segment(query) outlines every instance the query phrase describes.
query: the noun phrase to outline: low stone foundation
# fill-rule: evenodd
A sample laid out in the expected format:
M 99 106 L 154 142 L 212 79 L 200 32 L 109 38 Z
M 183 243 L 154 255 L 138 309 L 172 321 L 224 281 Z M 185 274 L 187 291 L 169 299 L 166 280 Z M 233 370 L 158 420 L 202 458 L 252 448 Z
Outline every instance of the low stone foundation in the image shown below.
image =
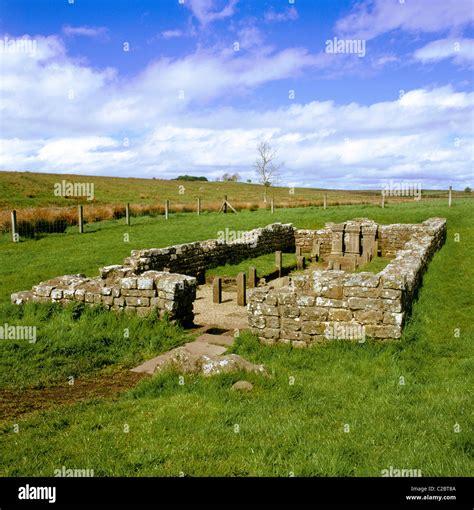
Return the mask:
M 160 316 L 168 315 L 171 320 L 178 320 L 184 324 L 193 323 L 193 303 L 196 297 L 196 279 L 188 276 L 155 271 L 149 271 L 137 276 L 130 267 L 120 266 L 109 266 L 101 269 L 101 276 L 96 278 L 88 278 L 83 275 L 69 275 L 61 276 L 34 286 L 32 290 L 12 294 L 12 303 L 21 304 L 29 301 L 38 302 L 57 302 L 65 304 L 75 301 L 93 305 L 101 305 L 111 310 L 119 311 L 134 312 L 142 316 L 147 315 L 154 309 L 158 310 Z
M 367 337 L 382 339 L 400 339 L 403 324 L 410 309 L 423 275 L 432 256 L 444 243 L 446 235 L 446 219 L 432 218 L 418 225 L 400 225 L 380 226 L 382 253 L 387 254 L 396 247 L 400 239 L 408 239 L 403 245 L 403 249 L 396 252 L 396 257 L 379 273 L 364 272 L 351 274 L 340 270 L 317 270 L 304 275 L 292 277 L 289 285 L 281 288 L 263 287 L 250 292 L 248 309 L 249 325 L 262 341 L 271 344 L 278 342 L 289 343 L 299 347 L 333 339 L 363 340 Z M 314 232 L 312 240 L 326 234 L 327 229 Z

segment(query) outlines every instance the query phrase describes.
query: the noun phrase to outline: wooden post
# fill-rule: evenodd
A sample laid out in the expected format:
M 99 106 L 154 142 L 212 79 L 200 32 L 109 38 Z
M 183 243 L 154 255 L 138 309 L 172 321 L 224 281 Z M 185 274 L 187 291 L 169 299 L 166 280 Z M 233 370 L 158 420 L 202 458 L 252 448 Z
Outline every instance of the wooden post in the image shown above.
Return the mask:
M 327 194 L 324 194 L 324 204 L 323 206 L 325 211 L 327 208 Z
M 244 272 L 242 272 L 238 274 L 237 279 L 237 304 L 240 306 L 246 306 L 246 276 Z
M 213 281 L 213 303 L 219 304 L 222 303 L 222 279 L 219 277 L 215 277 Z
M 168 198 L 165 202 L 165 219 L 168 220 L 169 218 L 169 202 Z
M 385 206 L 385 197 L 384 190 L 382 190 L 381 195 L 381 208 L 384 208 Z
M 226 213 L 227 213 L 227 195 L 224 196 L 223 212 Z
M 16 210 L 12 210 L 11 215 L 11 228 L 12 238 L 13 242 L 17 242 L 19 241 L 19 237 L 17 231 L 17 219 Z
M 278 270 L 279 276 L 280 278 L 282 275 L 282 252 L 280 251 L 276 251 L 275 254 L 275 263 Z
M 199 196 L 197 199 L 197 215 L 199 216 L 201 212 L 201 199 Z
M 274 196 L 272 196 L 271 199 L 271 213 L 274 214 Z
M 126 217 L 126 224 L 129 225 L 130 225 L 130 207 L 128 202 L 126 205 L 126 211 L 125 209 Z
M 302 250 L 301 246 L 296 246 L 296 252 L 295 252 L 297 257 L 302 255 Z
M 83 207 L 84 206 L 80 205 L 78 207 L 78 213 L 79 229 L 79 233 L 81 233 L 82 234 L 84 230 L 83 229 Z
M 448 199 L 448 206 L 451 207 L 452 203 L 452 186 L 449 186 Z
M 255 288 L 257 284 L 257 275 L 256 268 L 254 267 L 250 267 L 249 270 L 248 288 Z
M 305 257 L 303 256 L 297 256 L 297 270 L 304 270 L 305 268 Z

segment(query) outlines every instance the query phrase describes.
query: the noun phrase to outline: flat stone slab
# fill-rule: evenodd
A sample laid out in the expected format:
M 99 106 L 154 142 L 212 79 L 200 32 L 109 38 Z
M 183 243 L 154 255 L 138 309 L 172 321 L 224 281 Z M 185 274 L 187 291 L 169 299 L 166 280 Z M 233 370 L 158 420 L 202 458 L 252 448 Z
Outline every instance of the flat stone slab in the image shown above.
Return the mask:
M 196 342 L 202 343 L 213 344 L 213 345 L 229 347 L 233 345 L 234 341 L 234 337 L 229 335 L 216 335 L 205 333 L 196 338 Z
M 218 356 L 224 353 L 227 349 L 226 347 L 219 345 L 212 344 L 203 342 L 191 342 L 184 345 L 184 346 L 187 351 L 193 354 L 197 355 L 214 356 Z

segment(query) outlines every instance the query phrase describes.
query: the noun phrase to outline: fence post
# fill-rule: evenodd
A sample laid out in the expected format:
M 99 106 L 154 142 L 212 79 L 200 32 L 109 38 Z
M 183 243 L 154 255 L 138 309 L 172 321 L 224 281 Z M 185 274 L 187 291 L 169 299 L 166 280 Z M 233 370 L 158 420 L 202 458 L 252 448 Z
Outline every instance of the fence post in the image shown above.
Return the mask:
M 244 272 L 242 272 L 238 274 L 237 279 L 237 304 L 240 306 L 245 306 L 246 304 L 246 276 Z
M 130 207 L 128 202 L 126 205 L 126 211 L 125 209 L 126 215 L 126 224 L 129 225 L 130 225 Z
M 227 195 L 224 196 L 223 212 L 226 213 L 227 213 Z
M 255 288 L 257 284 L 257 275 L 256 268 L 254 267 L 250 267 L 249 270 L 248 288 Z
M 213 280 L 213 303 L 219 304 L 222 303 L 222 281 L 221 277 L 215 277 Z
M 197 199 L 197 215 L 199 216 L 201 212 L 201 199 L 199 196 Z
M 168 220 L 169 216 L 169 202 L 168 198 L 165 202 L 165 219 Z
M 452 201 L 452 186 L 449 186 L 448 201 L 448 206 L 451 207 Z
M 327 208 L 327 194 L 324 194 L 324 204 L 323 206 L 325 211 Z
M 384 208 L 385 206 L 385 197 L 384 190 L 382 190 L 381 193 L 381 208 Z
M 274 197 L 272 194 L 271 201 L 271 213 L 274 214 Z
M 84 206 L 80 205 L 78 207 L 78 215 L 79 229 L 79 233 L 81 233 L 81 235 L 84 231 L 83 212 L 83 207 Z
M 17 242 L 19 241 L 19 237 L 17 231 L 17 219 L 16 210 L 12 210 L 11 213 L 11 228 L 12 238 L 13 242 Z
M 276 251 L 275 254 L 275 263 L 278 270 L 279 276 L 280 278 L 282 275 L 282 252 L 280 251 Z

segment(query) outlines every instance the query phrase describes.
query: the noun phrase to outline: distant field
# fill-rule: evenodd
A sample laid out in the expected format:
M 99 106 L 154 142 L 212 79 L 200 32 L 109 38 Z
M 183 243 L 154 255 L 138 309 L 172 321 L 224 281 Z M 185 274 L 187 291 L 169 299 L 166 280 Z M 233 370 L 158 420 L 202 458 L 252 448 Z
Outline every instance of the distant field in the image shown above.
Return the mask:
M 18 229 L 21 236 L 44 232 L 50 233 L 61 232 L 67 227 L 78 224 L 77 205 L 84 204 L 84 221 L 89 223 L 125 217 L 125 204 L 129 202 L 131 216 L 149 216 L 164 215 L 164 200 L 169 200 L 171 213 L 196 212 L 197 198 L 201 199 L 201 212 L 213 212 L 219 210 L 225 195 L 236 210 L 253 210 L 269 208 L 270 197 L 274 197 L 275 208 L 288 208 L 314 206 L 322 206 L 326 194 L 328 206 L 347 205 L 380 204 L 380 190 L 332 190 L 304 188 L 269 187 L 267 204 L 263 199 L 263 186 L 258 184 L 227 182 L 198 182 L 152 179 L 101 177 L 20 172 L 0 172 L 0 232 L 8 232 L 11 228 L 10 212 L 17 209 Z M 55 186 L 64 182 L 94 185 L 94 200 L 89 200 L 85 197 L 57 197 L 54 192 Z M 423 191 L 422 199 L 447 199 L 447 190 Z M 386 197 L 386 203 L 413 202 L 413 197 Z M 454 200 L 473 197 L 471 193 L 454 192 Z

